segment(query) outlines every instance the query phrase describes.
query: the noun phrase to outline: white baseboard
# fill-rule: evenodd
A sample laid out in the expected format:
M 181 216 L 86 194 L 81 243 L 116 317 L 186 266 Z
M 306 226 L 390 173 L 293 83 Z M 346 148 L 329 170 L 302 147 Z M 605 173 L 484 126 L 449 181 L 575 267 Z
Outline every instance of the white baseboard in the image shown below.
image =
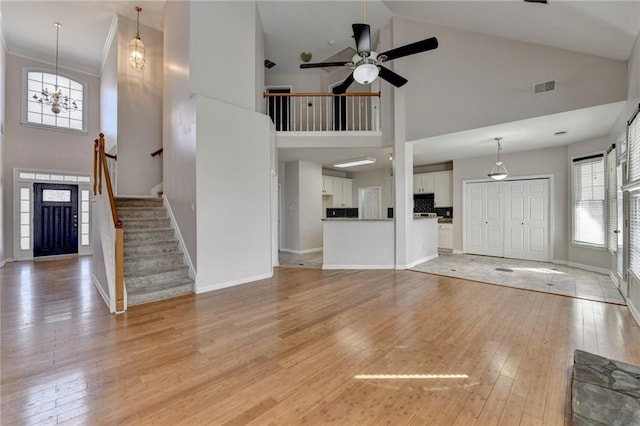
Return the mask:
M 296 250 L 284 248 L 281 248 L 280 251 L 297 254 L 304 254 L 318 252 L 324 250 L 322 249 L 324 248 L 320 247 L 319 248 L 315 248 L 302 250 Z
M 551 263 L 556 264 L 563 265 L 567 265 L 568 262 L 565 260 L 557 259 L 553 259 Z
M 436 254 L 422 258 L 408 264 L 406 269 L 412 268 L 421 263 L 423 263 L 436 258 L 440 255 L 437 252 Z
M 629 309 L 629 310 L 637 324 L 638 325 L 640 326 L 640 313 L 631 301 L 632 300 L 627 299 L 627 305 Z
M 6 258 L 1 261 L 0 262 L 0 268 L 5 266 L 8 263 L 14 262 L 14 259 L 12 258 Z
M 262 274 L 250 277 L 243 278 L 226 282 L 213 284 L 199 285 L 198 281 L 196 281 L 195 289 L 195 293 L 198 294 L 204 293 L 229 287 L 245 284 L 252 282 L 270 278 L 273 276 L 273 269 L 270 273 Z
M 331 265 L 323 264 L 322 267 L 323 270 L 380 270 L 382 269 L 387 270 L 391 270 L 395 269 L 395 266 L 391 264 L 387 265 Z
M 455 254 L 463 254 L 465 253 L 461 250 L 453 250 L 452 253 Z
M 94 273 L 93 275 L 92 273 L 92 282 L 98 291 L 110 312 L 113 313 L 111 310 L 109 298 L 107 294 L 106 295 L 100 283 L 100 282 Z
M 197 274 L 192 261 L 188 252 L 175 217 L 172 211 L 171 206 L 167 197 L 163 195 L 163 203 L 168 213 L 172 227 L 176 234 L 179 244 L 179 249 L 183 254 L 189 268 L 189 276 L 195 281 Z
M 610 272 L 610 270 L 605 268 L 596 267 L 588 265 L 571 262 L 567 262 L 566 265 L 572 267 L 581 269 L 589 271 L 603 274 L 608 275 Z

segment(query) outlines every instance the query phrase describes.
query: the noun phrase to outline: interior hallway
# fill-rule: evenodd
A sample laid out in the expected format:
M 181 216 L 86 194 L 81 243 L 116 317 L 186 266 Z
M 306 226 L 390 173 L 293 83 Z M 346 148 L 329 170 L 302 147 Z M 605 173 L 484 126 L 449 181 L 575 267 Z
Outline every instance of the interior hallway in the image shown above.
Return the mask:
M 11 263 L 0 269 L 1 297 L 2 424 L 109 424 L 301 424 L 487 424 L 492 423 L 563 425 L 566 421 L 570 373 L 574 348 L 639 365 L 640 361 L 640 331 L 626 307 L 407 271 L 326 271 L 302 268 L 277 268 L 273 278 L 199 295 L 191 295 L 131 308 L 124 315 L 110 315 L 91 281 L 91 257 L 50 261 Z

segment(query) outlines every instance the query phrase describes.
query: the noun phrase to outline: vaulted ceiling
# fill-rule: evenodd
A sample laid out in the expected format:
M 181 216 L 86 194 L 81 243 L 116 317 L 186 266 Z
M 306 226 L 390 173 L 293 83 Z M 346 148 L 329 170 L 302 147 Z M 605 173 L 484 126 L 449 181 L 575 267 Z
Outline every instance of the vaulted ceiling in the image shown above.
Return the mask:
M 627 60 L 640 30 L 640 0 L 614 1 L 579 1 L 549 0 L 548 4 L 527 3 L 521 0 L 474 1 L 433 1 L 359 0 L 325 1 L 303 0 L 294 1 L 258 0 L 258 8 L 265 34 L 266 57 L 278 64 L 267 73 L 282 74 L 298 73 L 299 55 L 303 50 L 313 52 L 313 61 L 319 61 L 353 44 L 350 24 L 367 20 L 374 30 L 386 24 L 394 16 L 446 26 L 621 60 Z M 3 0 L 0 4 L 2 36 L 9 52 L 37 59 L 52 60 L 55 50 L 55 20 L 63 24 L 60 34 L 60 64 L 98 76 L 104 54 L 104 46 L 115 13 L 136 20 L 135 5 L 143 7 L 140 23 L 162 31 L 164 1 L 23 1 Z M 616 115 L 616 105 L 608 108 L 590 134 L 600 133 L 613 123 L 602 118 Z M 533 145 L 536 126 L 549 124 L 535 121 L 523 124 L 523 128 L 531 128 L 530 139 Z M 456 135 L 472 141 L 485 133 L 481 128 L 478 133 Z M 448 160 L 455 154 L 440 150 L 437 157 Z M 446 141 L 440 139 L 429 142 L 431 147 L 446 146 Z M 485 151 L 479 150 L 475 155 L 488 154 L 492 148 L 488 146 Z M 579 111 L 563 119 L 574 120 Z M 421 147 L 415 146 L 416 157 L 420 155 Z M 549 144 L 568 143 L 550 139 Z M 585 117 L 598 111 L 584 111 Z M 508 131 L 498 128 L 491 132 Z M 564 117 L 549 118 L 556 121 Z

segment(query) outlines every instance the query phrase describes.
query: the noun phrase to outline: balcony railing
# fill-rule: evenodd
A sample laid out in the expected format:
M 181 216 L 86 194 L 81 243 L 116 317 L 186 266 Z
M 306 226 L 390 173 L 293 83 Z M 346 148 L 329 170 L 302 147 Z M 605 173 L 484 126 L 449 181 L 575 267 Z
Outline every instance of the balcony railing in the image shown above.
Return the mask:
M 372 93 L 346 93 L 342 94 L 322 93 L 264 93 L 267 113 L 271 118 L 278 132 L 345 132 L 380 131 L 380 92 Z

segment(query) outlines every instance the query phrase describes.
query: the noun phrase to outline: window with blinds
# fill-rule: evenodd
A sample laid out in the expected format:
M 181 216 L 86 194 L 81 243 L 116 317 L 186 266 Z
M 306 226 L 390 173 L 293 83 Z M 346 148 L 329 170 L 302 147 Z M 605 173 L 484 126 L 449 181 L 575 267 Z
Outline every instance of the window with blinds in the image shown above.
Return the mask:
M 633 183 L 640 182 L 640 118 L 637 117 L 638 113 L 638 111 L 631 119 L 628 124 L 627 139 L 629 153 L 628 159 L 629 163 L 628 168 L 628 183 Z
M 606 231 L 605 214 L 605 173 L 604 154 L 596 154 L 591 156 L 573 159 L 572 175 L 573 189 L 573 243 L 601 247 L 605 247 L 605 235 Z
M 637 279 L 640 279 L 640 193 L 637 192 L 630 197 L 630 207 L 629 216 L 630 220 L 629 235 L 629 243 L 630 247 L 629 254 L 629 270 L 635 275 Z
M 613 232 L 617 230 L 617 187 L 616 152 L 616 148 L 613 144 L 607 155 L 607 182 L 608 218 L 607 237 L 608 247 L 610 252 L 614 253 L 617 251 L 618 243 L 617 233 Z

